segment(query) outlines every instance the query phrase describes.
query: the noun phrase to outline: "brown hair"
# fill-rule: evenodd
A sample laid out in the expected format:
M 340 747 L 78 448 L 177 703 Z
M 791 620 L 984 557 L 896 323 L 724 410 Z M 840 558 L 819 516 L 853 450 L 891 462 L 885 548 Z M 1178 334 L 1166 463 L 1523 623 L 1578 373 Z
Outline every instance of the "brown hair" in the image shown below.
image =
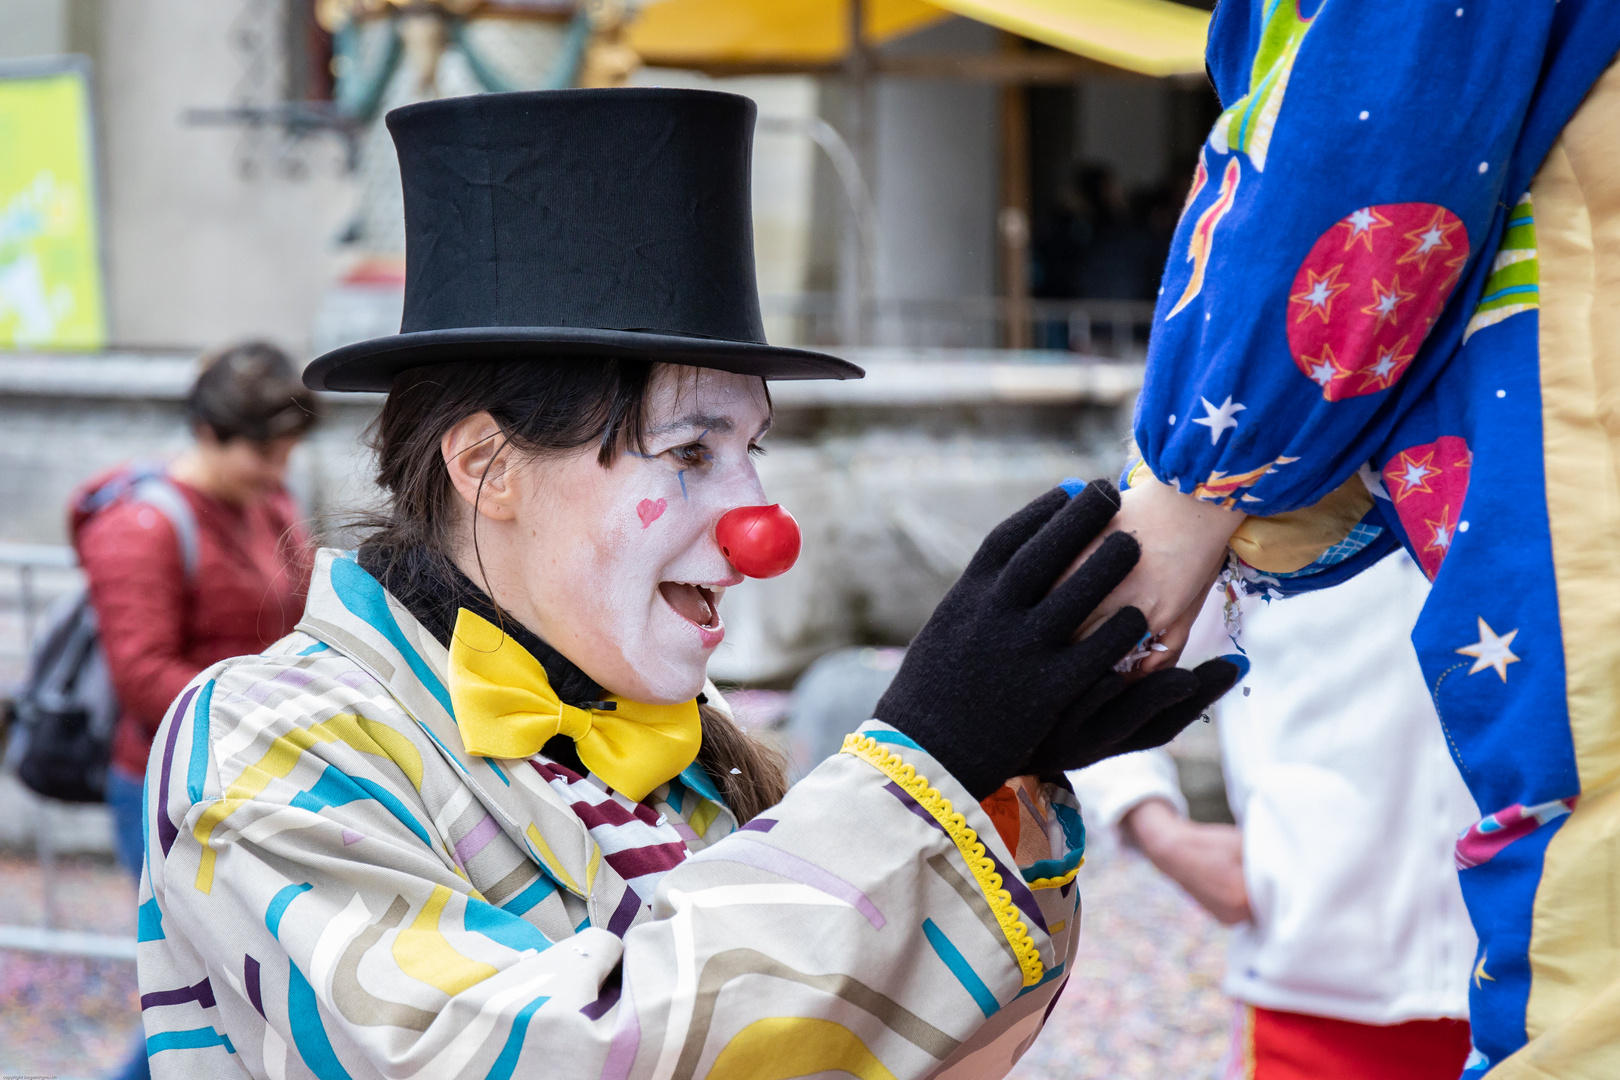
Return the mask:
M 526 455 L 544 455 L 596 445 L 598 461 L 606 467 L 623 450 L 643 450 L 646 396 L 656 367 L 650 361 L 582 357 L 530 362 L 492 360 L 459 362 L 409 370 L 398 377 L 367 437 L 378 458 L 377 482 L 390 495 L 386 511 L 370 520 L 363 545 L 385 565 L 413 550 L 449 566 L 456 496 L 441 454 L 441 438 L 457 423 L 480 412 L 489 412 L 509 446 Z M 746 821 L 778 802 L 789 787 L 781 757 L 735 725 L 724 713 L 710 705 L 699 705 L 704 735 L 698 759 L 739 821 Z
M 249 341 L 228 346 L 203 356 L 201 369 L 186 398 L 187 418 L 193 426 L 207 427 L 221 443 L 240 438 L 262 443 L 288 435 L 303 435 L 318 419 L 319 407 L 315 394 L 303 385 L 289 356 L 279 348 L 264 341 Z

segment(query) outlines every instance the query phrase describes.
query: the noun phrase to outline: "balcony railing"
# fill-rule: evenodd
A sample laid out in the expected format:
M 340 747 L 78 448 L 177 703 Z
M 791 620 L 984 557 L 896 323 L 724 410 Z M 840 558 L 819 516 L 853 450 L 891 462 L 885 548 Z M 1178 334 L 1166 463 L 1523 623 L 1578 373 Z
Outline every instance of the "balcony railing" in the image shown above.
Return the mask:
M 872 301 L 864 315 L 864 340 L 875 345 L 966 347 L 995 347 L 1013 340 L 1012 328 L 1017 321 L 1026 322 L 1032 347 L 1134 361 L 1144 357 L 1154 309 L 1152 302 L 1124 300 L 1032 300 L 1020 303 L 995 296 L 942 299 L 891 298 Z M 837 295 L 828 291 L 762 296 L 763 315 L 775 322 L 774 333 L 808 346 L 838 346 L 842 327 Z

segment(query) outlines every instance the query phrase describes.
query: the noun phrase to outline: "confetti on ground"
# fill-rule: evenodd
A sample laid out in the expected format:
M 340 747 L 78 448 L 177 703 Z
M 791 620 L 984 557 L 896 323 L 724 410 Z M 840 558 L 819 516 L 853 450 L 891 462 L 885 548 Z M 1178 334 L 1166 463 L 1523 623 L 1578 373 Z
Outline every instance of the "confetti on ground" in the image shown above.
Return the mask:
M 139 998 L 133 962 L 0 950 L 0 1076 L 33 1075 L 89 1078 L 113 1073 L 132 1048 L 138 1022 Z M 57 928 L 133 936 L 135 929 L 135 890 L 133 881 L 108 861 L 75 859 L 58 862 L 55 911 Z M 45 903 L 40 872 L 32 858 L 0 854 L 0 920 L 11 925 L 40 926 Z
M 1225 951 L 1225 931 L 1138 855 L 1097 846 L 1080 876 L 1084 896 L 1083 935 L 1075 970 L 1047 1026 L 1011 1076 L 1015 1080 L 1204 1080 L 1212 1076 L 1225 1046 L 1231 1009 L 1217 989 Z M 0 1076 L 26 1074 L 95 1078 L 113 1072 L 131 1045 L 137 1021 L 138 997 L 133 964 L 121 961 L 64 957 L 0 950 Z M 56 911 L 59 927 L 115 934 L 134 933 L 134 885 L 110 863 L 77 858 L 59 863 Z M 0 855 L 0 922 L 38 926 L 43 907 L 39 870 L 30 858 Z
M 1097 843 L 1079 877 L 1083 896 L 1082 935 L 1074 972 L 1043 1031 L 1010 1076 L 1010 1080 L 1204 1080 L 1214 1077 L 1227 1044 L 1233 1008 L 1218 990 L 1224 964 L 1226 931 L 1135 851 L 1110 850 Z

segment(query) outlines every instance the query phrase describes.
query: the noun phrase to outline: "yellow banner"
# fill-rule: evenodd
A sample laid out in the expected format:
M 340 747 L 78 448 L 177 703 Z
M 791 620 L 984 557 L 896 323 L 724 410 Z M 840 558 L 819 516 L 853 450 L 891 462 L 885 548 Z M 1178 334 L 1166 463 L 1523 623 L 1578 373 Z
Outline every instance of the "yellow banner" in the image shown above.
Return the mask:
M 0 348 L 100 349 L 106 340 L 88 81 L 82 71 L 64 70 L 33 75 L 0 76 Z

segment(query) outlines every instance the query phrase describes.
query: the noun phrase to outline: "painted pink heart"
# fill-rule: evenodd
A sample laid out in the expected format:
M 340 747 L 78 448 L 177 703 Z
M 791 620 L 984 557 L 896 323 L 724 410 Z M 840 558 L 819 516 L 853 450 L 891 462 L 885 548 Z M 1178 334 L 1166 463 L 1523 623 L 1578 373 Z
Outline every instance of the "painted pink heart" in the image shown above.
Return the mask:
M 667 502 L 663 497 L 656 500 L 644 499 L 637 505 L 637 512 L 644 528 L 648 527 L 663 514 L 667 506 Z

